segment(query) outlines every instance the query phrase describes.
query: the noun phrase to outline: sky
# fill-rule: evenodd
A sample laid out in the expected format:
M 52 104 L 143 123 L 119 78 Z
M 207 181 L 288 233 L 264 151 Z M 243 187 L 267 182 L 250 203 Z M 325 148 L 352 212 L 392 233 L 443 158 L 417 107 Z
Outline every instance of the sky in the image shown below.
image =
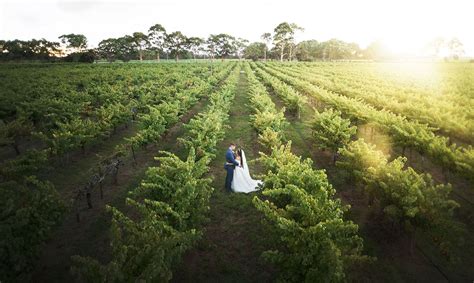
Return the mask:
M 282 21 L 294 22 L 306 30 L 297 36 L 297 40 L 315 39 L 321 41 L 334 38 L 357 43 L 363 47 L 376 40 L 381 40 L 395 53 L 414 53 L 435 37 L 451 38 L 456 36 L 463 44 L 467 56 L 474 56 L 474 15 L 474 0 L 333 0 L 329 1 L 305 0 L 275 0 L 271 1 L 247 0 L 234 1 L 216 0 L 138 0 L 134 1 L 100 0 L 0 0 L 0 39 L 18 39 L 45 38 L 52 41 L 58 41 L 58 36 L 69 33 L 80 33 L 86 35 L 91 47 L 95 47 L 102 39 L 121 36 L 138 31 L 146 32 L 150 26 L 160 22 L 169 32 L 179 30 L 188 36 L 206 37 L 210 34 L 226 33 L 253 41 L 259 41 L 262 33 L 271 31 Z

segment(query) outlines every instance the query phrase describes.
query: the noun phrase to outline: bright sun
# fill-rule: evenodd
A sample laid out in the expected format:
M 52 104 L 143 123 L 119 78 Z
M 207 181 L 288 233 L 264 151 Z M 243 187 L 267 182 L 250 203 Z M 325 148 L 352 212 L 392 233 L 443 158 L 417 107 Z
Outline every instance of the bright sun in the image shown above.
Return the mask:
M 408 54 L 413 55 L 421 55 L 423 48 L 426 43 L 424 40 L 408 34 L 390 34 L 383 41 L 390 52 L 400 55 Z

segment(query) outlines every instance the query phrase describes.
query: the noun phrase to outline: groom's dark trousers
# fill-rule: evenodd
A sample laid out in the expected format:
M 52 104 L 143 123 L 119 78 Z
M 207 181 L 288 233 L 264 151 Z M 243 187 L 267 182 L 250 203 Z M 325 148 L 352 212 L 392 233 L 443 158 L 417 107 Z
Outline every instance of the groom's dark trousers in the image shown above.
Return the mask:
M 227 172 L 225 183 L 225 187 L 226 191 L 231 191 L 231 186 L 233 178 L 235 166 L 226 164 L 225 167 L 225 168 Z
M 235 166 L 238 165 L 237 160 L 236 162 L 234 154 L 231 149 L 232 148 L 229 148 L 226 153 L 225 158 L 226 156 L 226 163 L 224 166 L 227 172 L 225 183 L 225 189 L 230 192 L 232 190 L 231 187 L 232 182 L 234 173 Z

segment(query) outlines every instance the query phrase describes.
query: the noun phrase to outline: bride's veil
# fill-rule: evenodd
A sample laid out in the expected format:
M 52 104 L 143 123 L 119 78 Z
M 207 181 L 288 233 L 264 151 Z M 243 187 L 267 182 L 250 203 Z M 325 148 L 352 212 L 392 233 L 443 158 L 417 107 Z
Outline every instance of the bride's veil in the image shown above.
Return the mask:
M 249 169 L 247 163 L 245 155 L 244 150 L 241 149 L 242 160 L 243 168 L 247 173 L 249 173 Z

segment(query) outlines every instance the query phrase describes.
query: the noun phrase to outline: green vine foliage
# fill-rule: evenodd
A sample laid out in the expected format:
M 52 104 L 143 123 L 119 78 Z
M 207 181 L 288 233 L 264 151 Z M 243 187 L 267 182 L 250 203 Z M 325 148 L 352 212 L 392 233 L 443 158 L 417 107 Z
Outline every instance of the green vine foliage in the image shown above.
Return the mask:
M 318 146 L 323 149 L 330 149 L 334 153 L 336 153 L 338 149 L 346 145 L 356 133 L 357 127 L 351 125 L 350 120 L 341 117 L 341 112 L 331 109 L 321 112 L 315 111 L 314 118 L 311 125 L 313 138 Z
M 138 212 L 138 216 L 131 217 L 127 216 L 115 208 L 107 208 L 112 214 L 112 260 L 105 265 L 92 258 L 77 256 L 73 257 L 73 274 L 81 280 L 89 282 L 130 282 L 134 281 L 155 282 L 166 282 L 172 279 L 172 269 L 181 259 L 183 253 L 195 245 L 202 235 L 199 227 L 207 218 L 210 197 L 214 188 L 210 187 L 211 179 L 203 177 L 209 170 L 209 164 L 214 155 L 217 142 L 224 137 L 225 127 L 234 93 L 239 68 L 234 68 L 229 78 L 220 90 L 209 96 L 209 106 L 186 125 L 186 136 L 181 140 L 189 151 L 184 161 L 174 154 L 167 152 L 160 152 L 162 156 L 156 158 L 161 164 L 157 167 L 150 167 L 140 185 L 130 193 L 127 203 Z M 160 131 L 162 123 L 150 123 L 150 129 Z M 213 131 L 203 133 L 211 124 Z
M 370 122 L 374 123 L 391 136 L 395 144 L 403 148 L 410 147 L 416 150 L 423 155 L 428 155 L 433 161 L 441 166 L 444 171 L 452 171 L 470 179 L 474 174 L 474 155 L 472 146 L 463 146 L 452 144 L 451 145 L 448 138 L 440 136 L 435 133 L 437 129 L 424 123 L 414 120 L 409 120 L 404 116 L 396 114 L 384 109 L 378 109 L 362 100 L 342 95 L 331 91 L 311 83 L 311 77 L 272 66 L 259 64 L 259 69 L 292 86 L 297 90 L 314 97 L 320 101 L 340 111 L 354 120 Z
M 32 175 L 15 181 L 10 181 L 0 184 L 0 192 L 3 196 L 0 199 L 1 214 L 0 221 L 0 252 L 2 256 L 0 260 L 0 280 L 7 282 L 17 280 L 21 278 L 25 271 L 30 271 L 33 266 L 34 260 L 38 255 L 40 244 L 47 239 L 49 233 L 54 226 L 59 223 L 65 210 L 65 206 L 60 199 L 58 194 L 51 183 L 41 181 Z
M 449 257 L 449 247 L 460 240 L 459 236 L 462 231 L 462 226 L 453 217 L 454 210 L 459 207 L 458 203 L 450 199 L 451 184 L 436 184 L 429 174 L 419 174 L 412 168 L 406 166 L 406 158 L 399 157 L 389 162 L 382 152 L 376 150 L 374 146 L 366 143 L 362 140 L 357 140 L 340 150 L 341 160 L 337 162 L 337 166 L 349 172 L 360 182 L 364 185 L 370 197 L 377 201 L 378 205 L 374 207 L 389 220 L 396 225 L 411 232 L 418 228 L 430 233 L 440 247 L 443 254 Z
M 313 170 L 311 159 L 303 160 L 291 153 L 291 143 L 273 149 L 270 155 L 262 154 L 261 159 L 268 171 L 264 178 L 264 191 L 265 201 L 256 196 L 253 201 L 257 209 L 263 213 L 266 220 L 270 222 L 279 240 L 274 246 L 280 248 L 267 251 L 263 254 L 264 258 L 277 265 L 280 269 L 279 279 L 283 281 L 296 282 L 337 282 L 346 280 L 345 271 L 353 264 L 370 260 L 367 256 L 362 256 L 363 244 L 362 238 L 358 234 L 358 226 L 350 221 L 343 220 L 344 214 L 349 207 L 341 204 L 340 200 L 334 198 L 335 191 L 329 183 L 323 170 Z

